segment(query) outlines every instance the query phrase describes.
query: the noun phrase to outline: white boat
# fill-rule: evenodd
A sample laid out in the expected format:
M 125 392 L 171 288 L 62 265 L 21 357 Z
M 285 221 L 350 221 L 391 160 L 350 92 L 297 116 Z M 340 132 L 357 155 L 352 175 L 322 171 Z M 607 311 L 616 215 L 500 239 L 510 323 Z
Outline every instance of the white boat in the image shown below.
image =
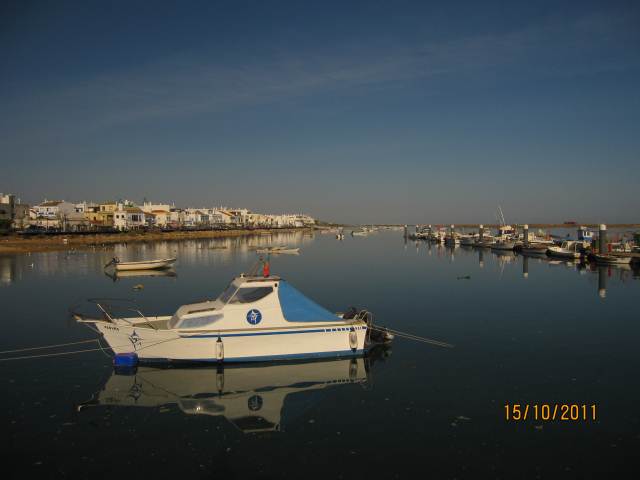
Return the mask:
M 385 340 L 391 339 L 372 327 L 371 315 L 366 310 L 353 315 L 339 316 L 318 305 L 278 276 L 249 276 L 239 275 L 217 299 L 180 306 L 173 315 L 159 316 L 146 316 L 136 310 L 139 316 L 122 318 L 110 312 L 110 307 L 95 303 L 103 314 L 102 318 L 93 318 L 74 312 L 76 321 L 93 325 L 114 352 L 126 359 L 128 355 L 132 362 L 169 362 L 176 361 L 199 362 L 244 362 L 352 356 L 360 356 L 381 338 Z
M 593 256 L 596 262 L 604 264 L 625 265 L 630 264 L 632 260 L 632 256 L 622 255 L 602 254 L 594 253 Z
M 548 247 L 547 251 L 548 255 L 556 257 L 567 258 L 580 258 L 582 255 L 582 242 L 570 241 L 563 241 L 560 246 L 552 246 Z
M 460 236 L 459 241 L 460 245 L 465 246 L 471 246 L 475 244 L 479 235 L 477 234 L 464 234 Z
M 110 262 L 105 265 L 105 268 L 109 267 L 113 265 L 117 271 L 144 270 L 164 269 L 170 267 L 176 260 L 176 258 L 170 258 L 150 260 L 131 262 L 122 262 L 115 256 Z
M 458 245 L 460 244 L 460 240 L 459 235 L 455 232 L 446 235 L 444 239 L 444 244 L 448 246 L 453 246 Z
M 512 240 L 504 238 L 499 238 L 501 239 L 496 239 L 490 246 L 491 250 L 513 251 L 515 246 L 515 242 Z
M 492 235 L 488 234 L 484 234 L 481 240 L 479 236 L 474 243 L 473 245 L 476 247 L 481 248 L 488 248 L 492 246 L 495 242 L 497 240 Z

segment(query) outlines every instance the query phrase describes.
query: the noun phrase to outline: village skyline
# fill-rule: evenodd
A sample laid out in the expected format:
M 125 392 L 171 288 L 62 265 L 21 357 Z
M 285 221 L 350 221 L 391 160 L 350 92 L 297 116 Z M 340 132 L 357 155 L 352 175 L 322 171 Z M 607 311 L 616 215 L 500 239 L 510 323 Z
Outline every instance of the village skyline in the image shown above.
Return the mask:
M 238 208 L 222 206 L 214 207 L 177 207 L 175 203 L 148 202 L 145 198 L 141 204 L 127 199 L 97 202 L 91 201 L 72 202 L 64 200 L 51 200 L 47 199 L 34 205 L 24 204 L 16 194 L 0 194 L 0 229 L 23 230 L 29 229 L 56 230 L 71 232 L 116 230 L 125 231 L 153 228 L 179 228 L 186 229 L 216 227 L 230 227 L 297 228 L 314 225 L 316 221 L 313 217 L 300 213 L 259 213 L 246 208 Z

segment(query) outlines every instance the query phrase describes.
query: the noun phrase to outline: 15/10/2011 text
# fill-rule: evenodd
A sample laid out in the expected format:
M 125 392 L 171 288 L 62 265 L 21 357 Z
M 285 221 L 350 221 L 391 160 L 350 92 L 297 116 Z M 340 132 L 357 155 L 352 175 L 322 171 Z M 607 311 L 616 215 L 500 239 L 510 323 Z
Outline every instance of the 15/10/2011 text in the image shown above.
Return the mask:
M 540 420 L 545 421 L 597 421 L 597 406 L 594 404 L 586 405 L 588 404 L 505 404 L 505 421 L 512 421 Z

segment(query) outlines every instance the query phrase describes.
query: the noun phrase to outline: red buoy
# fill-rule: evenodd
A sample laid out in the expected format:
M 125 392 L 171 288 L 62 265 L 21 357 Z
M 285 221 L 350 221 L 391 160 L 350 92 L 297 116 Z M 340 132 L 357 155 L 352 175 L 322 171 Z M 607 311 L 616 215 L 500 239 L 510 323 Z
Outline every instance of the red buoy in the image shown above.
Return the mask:
M 263 267 L 263 276 L 266 278 L 270 276 L 270 271 L 269 264 L 268 262 L 264 262 Z

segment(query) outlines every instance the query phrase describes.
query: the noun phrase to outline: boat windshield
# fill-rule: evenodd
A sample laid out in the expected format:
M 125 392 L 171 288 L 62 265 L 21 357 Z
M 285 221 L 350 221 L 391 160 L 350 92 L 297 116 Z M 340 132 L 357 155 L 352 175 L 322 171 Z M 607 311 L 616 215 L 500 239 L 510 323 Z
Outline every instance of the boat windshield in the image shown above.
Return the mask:
M 230 300 L 238 288 L 232 284 L 234 283 L 231 283 L 223 292 L 218 298 L 218 300 L 225 304 Z

